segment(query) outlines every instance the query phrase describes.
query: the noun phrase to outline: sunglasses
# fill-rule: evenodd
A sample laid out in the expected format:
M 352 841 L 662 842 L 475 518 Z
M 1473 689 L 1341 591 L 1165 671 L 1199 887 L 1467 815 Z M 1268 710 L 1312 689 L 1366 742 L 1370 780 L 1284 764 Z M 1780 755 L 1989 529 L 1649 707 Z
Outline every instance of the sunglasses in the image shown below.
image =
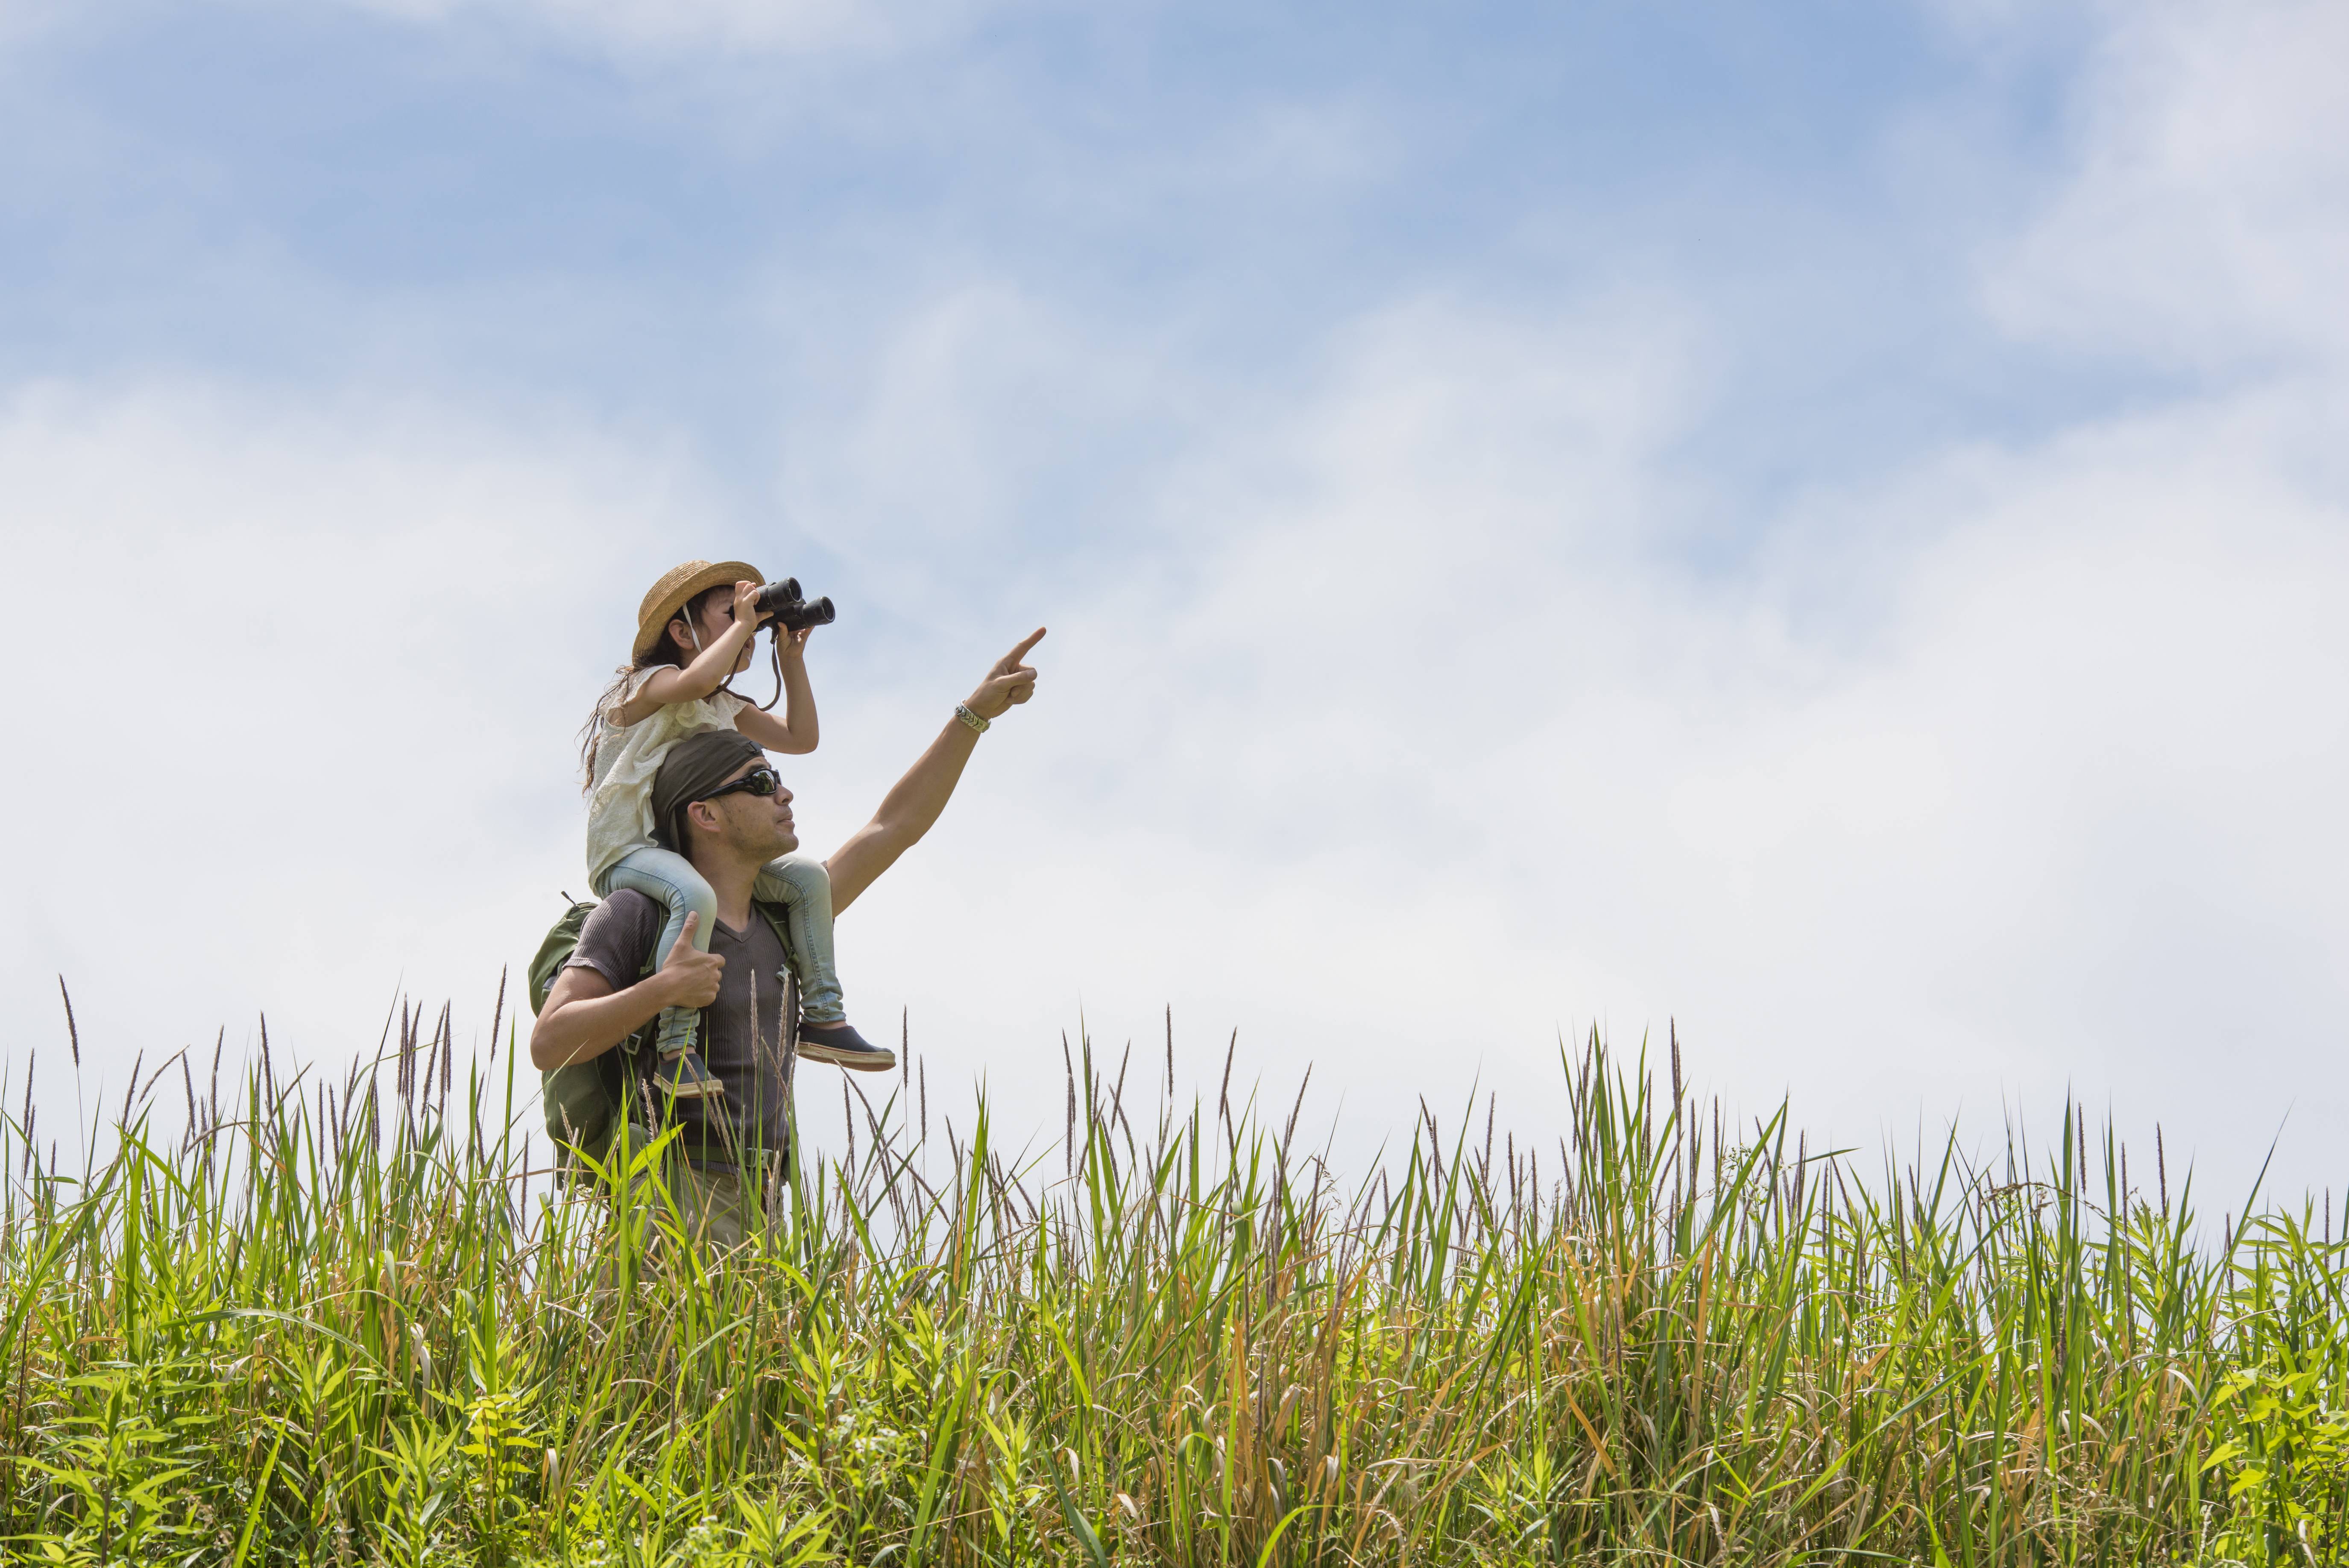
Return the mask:
M 778 773 L 770 766 L 761 765 L 741 777 L 720 785 L 696 799 L 701 801 L 712 800 L 733 793 L 746 793 L 763 797 L 772 797 L 781 788 L 781 781 Z

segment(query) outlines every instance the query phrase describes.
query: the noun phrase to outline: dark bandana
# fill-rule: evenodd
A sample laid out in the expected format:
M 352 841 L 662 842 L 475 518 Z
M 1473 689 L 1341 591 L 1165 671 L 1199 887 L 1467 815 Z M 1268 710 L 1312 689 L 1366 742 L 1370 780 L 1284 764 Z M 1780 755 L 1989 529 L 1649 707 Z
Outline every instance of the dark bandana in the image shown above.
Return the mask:
M 676 819 L 680 808 L 709 794 L 747 763 L 763 760 L 763 750 L 738 730 L 699 731 L 673 745 L 657 772 L 650 794 L 656 836 L 663 847 L 683 853 L 683 844 L 676 840 Z

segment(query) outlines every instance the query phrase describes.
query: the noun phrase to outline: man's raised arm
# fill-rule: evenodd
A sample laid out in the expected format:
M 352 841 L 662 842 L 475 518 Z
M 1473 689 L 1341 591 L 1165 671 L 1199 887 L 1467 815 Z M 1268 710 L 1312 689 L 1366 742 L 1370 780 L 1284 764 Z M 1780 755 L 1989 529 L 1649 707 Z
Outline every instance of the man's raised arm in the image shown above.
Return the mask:
M 937 738 L 886 795 L 872 819 L 847 840 L 826 862 L 835 913 L 843 910 L 934 825 L 954 791 L 979 734 L 958 715 L 948 720 Z M 964 704 L 980 719 L 991 721 L 1033 695 L 1038 672 L 1022 660 L 1046 632 L 1040 627 L 999 660 Z

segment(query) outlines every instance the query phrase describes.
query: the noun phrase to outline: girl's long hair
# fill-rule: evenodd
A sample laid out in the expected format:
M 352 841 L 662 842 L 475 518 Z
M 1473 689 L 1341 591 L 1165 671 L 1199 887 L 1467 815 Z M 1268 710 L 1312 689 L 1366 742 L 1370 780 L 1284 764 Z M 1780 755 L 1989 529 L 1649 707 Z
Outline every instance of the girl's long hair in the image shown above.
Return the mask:
M 629 682 L 641 671 L 662 665 L 683 669 L 690 659 L 669 634 L 669 625 L 681 618 L 697 629 L 705 607 L 713 596 L 731 593 L 730 584 L 711 587 L 689 600 L 664 626 L 654 647 L 616 670 L 614 677 L 598 699 L 579 732 L 580 759 L 583 796 L 593 792 L 595 754 L 605 724 L 607 712 L 625 699 Z

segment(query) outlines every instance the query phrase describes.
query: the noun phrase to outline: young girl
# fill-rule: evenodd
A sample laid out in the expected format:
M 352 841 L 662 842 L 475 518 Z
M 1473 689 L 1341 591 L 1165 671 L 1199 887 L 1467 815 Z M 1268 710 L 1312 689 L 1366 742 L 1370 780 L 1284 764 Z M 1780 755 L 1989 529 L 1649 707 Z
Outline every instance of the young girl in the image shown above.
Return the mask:
M 753 604 L 763 577 L 749 564 L 692 562 L 672 568 L 642 601 L 631 662 L 605 691 L 581 734 L 589 799 L 588 857 L 591 886 L 600 898 L 617 888 L 633 888 L 662 904 L 668 919 L 654 951 L 664 956 L 682 932 L 688 912 L 698 913 L 691 940 L 706 951 L 717 913 L 714 893 L 684 856 L 658 845 L 649 794 L 662 760 L 676 742 L 698 730 L 734 728 L 766 750 L 801 755 L 816 749 L 819 725 L 803 659 L 809 628 L 785 634 L 781 644 L 785 712 L 780 721 L 724 688 L 730 677 L 748 669 L 760 617 Z M 894 1066 L 894 1054 L 865 1043 L 846 1022 L 833 958 L 831 887 L 822 861 L 795 853 L 770 863 L 758 879 L 757 898 L 784 906 L 802 1002 L 801 1054 L 848 1066 Z M 715 1096 L 725 1091 L 693 1049 L 698 1015 L 674 1007 L 661 1013 L 657 1038 L 658 1087 L 680 1097 Z

